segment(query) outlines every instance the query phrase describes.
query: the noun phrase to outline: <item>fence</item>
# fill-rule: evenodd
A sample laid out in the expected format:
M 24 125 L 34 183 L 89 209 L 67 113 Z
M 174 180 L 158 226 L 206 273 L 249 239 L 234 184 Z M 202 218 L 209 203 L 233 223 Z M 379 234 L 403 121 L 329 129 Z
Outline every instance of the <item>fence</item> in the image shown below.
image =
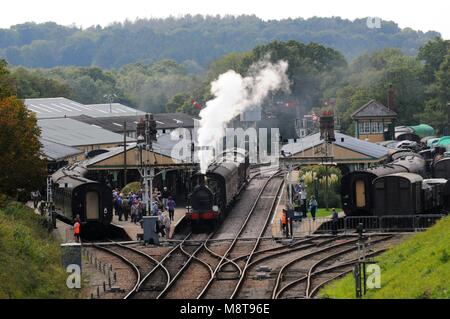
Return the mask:
M 338 220 L 337 224 L 334 224 L 329 217 L 321 217 L 314 220 L 311 218 L 307 218 L 297 223 L 294 223 L 294 236 L 305 236 L 313 234 L 330 234 L 333 232 L 333 228 L 336 227 L 338 232 L 347 234 L 356 232 L 356 229 L 359 224 L 363 225 L 365 231 L 384 232 L 394 232 L 399 231 L 412 232 L 421 231 L 432 226 L 435 222 L 444 216 L 443 214 L 435 214 L 431 215 L 400 215 L 378 216 L 345 217 Z

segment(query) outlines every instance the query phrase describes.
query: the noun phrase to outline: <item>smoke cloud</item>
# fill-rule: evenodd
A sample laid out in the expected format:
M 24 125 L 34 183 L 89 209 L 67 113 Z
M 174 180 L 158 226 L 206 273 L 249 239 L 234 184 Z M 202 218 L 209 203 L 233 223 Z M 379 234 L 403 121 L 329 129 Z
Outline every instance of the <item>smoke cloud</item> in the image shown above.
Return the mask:
M 228 123 L 235 117 L 244 111 L 254 106 L 261 104 L 271 91 L 282 90 L 289 91 L 289 82 L 286 72 L 288 65 L 287 61 L 280 60 L 275 65 L 265 60 L 256 63 L 251 66 L 249 70 L 249 76 L 244 77 L 232 70 L 222 74 L 211 84 L 211 92 L 215 98 L 208 101 L 205 108 L 200 113 L 200 126 L 197 133 L 197 145 L 204 148 L 198 152 L 200 164 L 201 172 L 205 173 L 209 165 L 213 159 L 213 152 L 205 148 L 214 148 L 218 145 L 225 134 L 225 129 Z

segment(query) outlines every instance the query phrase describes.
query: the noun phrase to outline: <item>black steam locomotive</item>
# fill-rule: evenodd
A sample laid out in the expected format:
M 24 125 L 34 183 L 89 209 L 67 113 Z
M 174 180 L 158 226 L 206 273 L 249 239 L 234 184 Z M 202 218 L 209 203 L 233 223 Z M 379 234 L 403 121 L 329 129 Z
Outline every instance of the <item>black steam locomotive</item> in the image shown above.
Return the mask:
M 53 200 L 58 217 L 67 222 L 72 223 L 77 214 L 80 217 L 82 233 L 87 234 L 100 233 L 105 231 L 112 219 L 112 190 L 107 186 L 98 182 L 85 178 L 87 171 L 82 165 L 77 164 L 69 167 L 60 169 L 52 175 L 52 180 L 53 186 L 52 190 L 53 194 Z
M 248 154 L 244 151 L 239 149 L 235 149 L 224 152 L 208 167 L 206 174 L 197 173 L 193 176 L 192 181 L 193 189 L 188 198 L 189 205 L 186 214 L 186 219 L 190 222 L 192 227 L 195 228 L 201 224 L 214 227 L 222 220 L 229 209 L 247 183 L 249 175 L 249 161 Z

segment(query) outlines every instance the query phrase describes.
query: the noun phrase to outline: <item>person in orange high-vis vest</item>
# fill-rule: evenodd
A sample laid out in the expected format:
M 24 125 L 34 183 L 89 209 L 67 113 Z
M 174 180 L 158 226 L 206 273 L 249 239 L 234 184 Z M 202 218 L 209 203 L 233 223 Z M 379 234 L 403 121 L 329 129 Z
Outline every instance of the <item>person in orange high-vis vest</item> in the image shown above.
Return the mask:
M 75 222 L 73 227 L 74 231 L 74 234 L 75 240 L 78 244 L 80 241 L 80 226 L 81 226 L 78 218 L 74 220 L 76 221 Z
M 286 231 L 286 212 L 284 208 L 283 211 L 282 210 L 280 220 L 283 233 L 287 232 Z

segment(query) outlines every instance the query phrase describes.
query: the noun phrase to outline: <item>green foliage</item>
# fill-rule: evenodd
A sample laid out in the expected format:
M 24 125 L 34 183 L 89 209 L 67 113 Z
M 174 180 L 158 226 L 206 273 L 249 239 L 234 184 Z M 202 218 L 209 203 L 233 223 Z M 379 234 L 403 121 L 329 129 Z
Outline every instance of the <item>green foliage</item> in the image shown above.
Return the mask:
M 443 59 L 438 69 L 434 73 L 435 81 L 429 84 L 426 90 L 428 98 L 426 102 L 424 111 L 421 115 L 422 121 L 428 123 L 438 129 L 439 133 L 443 133 L 444 128 L 449 128 L 447 113 L 447 104 L 450 99 L 449 86 L 450 88 L 450 45 L 447 54 Z
M 61 96 L 73 99 L 79 102 L 87 104 L 108 103 L 104 95 L 116 94 L 115 102 L 121 103 L 147 111 L 157 113 L 165 111 L 165 107 L 172 97 L 181 91 L 194 89 L 196 81 L 194 77 L 187 74 L 184 67 L 171 60 L 163 60 L 149 65 L 139 64 L 126 65 L 117 70 L 106 70 L 96 67 L 61 67 L 50 69 L 29 69 L 19 68 L 13 69 L 12 75 L 16 80 L 18 96 L 22 98 L 55 97 Z
M 342 175 L 340 170 L 336 167 L 321 165 L 315 165 L 313 166 L 306 166 L 301 168 L 299 176 L 303 176 L 307 188 L 308 200 L 314 195 L 315 185 L 315 180 L 317 180 L 316 184 L 318 196 L 316 199 L 320 207 L 326 207 L 326 194 L 328 197 L 328 208 L 338 208 L 341 206 L 340 193 L 340 182 Z M 327 193 L 327 181 L 328 183 L 328 195 Z
M 16 79 L 17 94 L 18 98 L 34 98 L 57 97 L 64 97 L 71 98 L 73 94 L 72 89 L 68 85 L 58 81 L 44 77 L 43 75 L 36 71 L 27 70 L 27 69 L 21 67 L 14 70 L 11 75 Z
M 10 75 L 10 71 L 8 70 L 6 61 L 1 59 L 0 60 L 0 99 L 2 99 L 16 94 L 16 90 L 14 80 L 12 76 Z
M 439 70 L 441 65 L 449 54 L 450 48 L 450 40 L 444 40 L 438 37 L 433 40 L 427 43 L 419 49 L 418 58 L 419 59 L 425 62 L 423 75 L 426 83 L 431 83 L 435 78 L 435 73 Z
M 135 193 L 139 193 L 142 187 L 141 183 L 139 182 L 133 182 L 128 184 L 120 191 L 126 196 L 131 192 Z
M 377 258 L 381 269 L 381 289 L 369 290 L 365 298 L 372 299 L 450 299 L 450 266 L 448 250 L 448 244 L 450 240 L 450 217 L 445 217 L 430 229 L 422 233 L 416 234 Z M 342 279 L 334 282 L 321 290 L 320 295 L 326 298 L 355 298 L 353 275 L 348 275 Z
M 351 114 L 370 100 L 375 99 L 387 106 L 387 102 L 389 85 L 392 84 L 395 90 L 396 98 L 396 111 L 398 114 L 398 124 L 405 125 L 409 125 L 418 124 L 420 120 L 417 115 L 423 110 L 423 106 L 425 99 L 425 87 L 421 80 L 422 66 L 418 60 L 413 57 L 406 56 L 398 50 L 391 49 L 387 49 L 382 51 L 371 54 L 364 55 L 355 60 L 349 67 L 344 80 L 337 91 L 337 108 L 342 117 L 342 123 L 343 129 L 349 133 L 353 133 L 353 122 L 351 119 Z
M 47 231 L 44 226 L 45 218 L 35 214 L 33 210 L 17 203 L 11 202 L 0 208 L 0 270 L 0 299 L 9 298 L 13 299 L 26 298 L 77 298 L 77 292 L 65 286 L 67 275 L 61 267 L 61 259 L 59 245 Z
M 19 189 L 29 191 L 37 189 L 42 185 L 45 180 L 46 166 L 41 154 L 39 138 L 40 132 L 35 116 L 27 110 L 22 101 L 17 99 L 15 96 L 0 98 L 0 173 L 0 193 L 16 196 Z
M 105 27 L 95 26 L 85 29 L 61 26 L 54 23 L 45 23 L 41 24 L 27 23 L 0 30 L 0 55 L 6 58 L 11 64 L 32 67 L 49 67 L 74 65 L 81 66 L 96 66 L 108 68 L 117 68 L 127 64 L 141 62 L 149 64 L 159 60 L 168 58 L 187 65 L 193 70 L 198 70 L 222 56 L 232 52 L 241 52 L 249 50 L 258 45 L 275 40 L 283 41 L 294 40 L 308 43 L 315 42 L 339 50 L 350 60 L 365 52 L 372 52 L 388 47 L 398 48 L 410 56 L 416 54 L 419 47 L 429 40 L 437 36 L 436 32 L 417 32 L 410 29 L 401 29 L 393 22 L 384 20 L 381 29 L 368 29 L 365 18 L 352 21 L 336 17 L 330 18 L 290 19 L 265 21 L 255 16 L 214 16 L 188 15 L 179 18 L 153 19 L 144 19 L 133 22 L 115 23 Z

